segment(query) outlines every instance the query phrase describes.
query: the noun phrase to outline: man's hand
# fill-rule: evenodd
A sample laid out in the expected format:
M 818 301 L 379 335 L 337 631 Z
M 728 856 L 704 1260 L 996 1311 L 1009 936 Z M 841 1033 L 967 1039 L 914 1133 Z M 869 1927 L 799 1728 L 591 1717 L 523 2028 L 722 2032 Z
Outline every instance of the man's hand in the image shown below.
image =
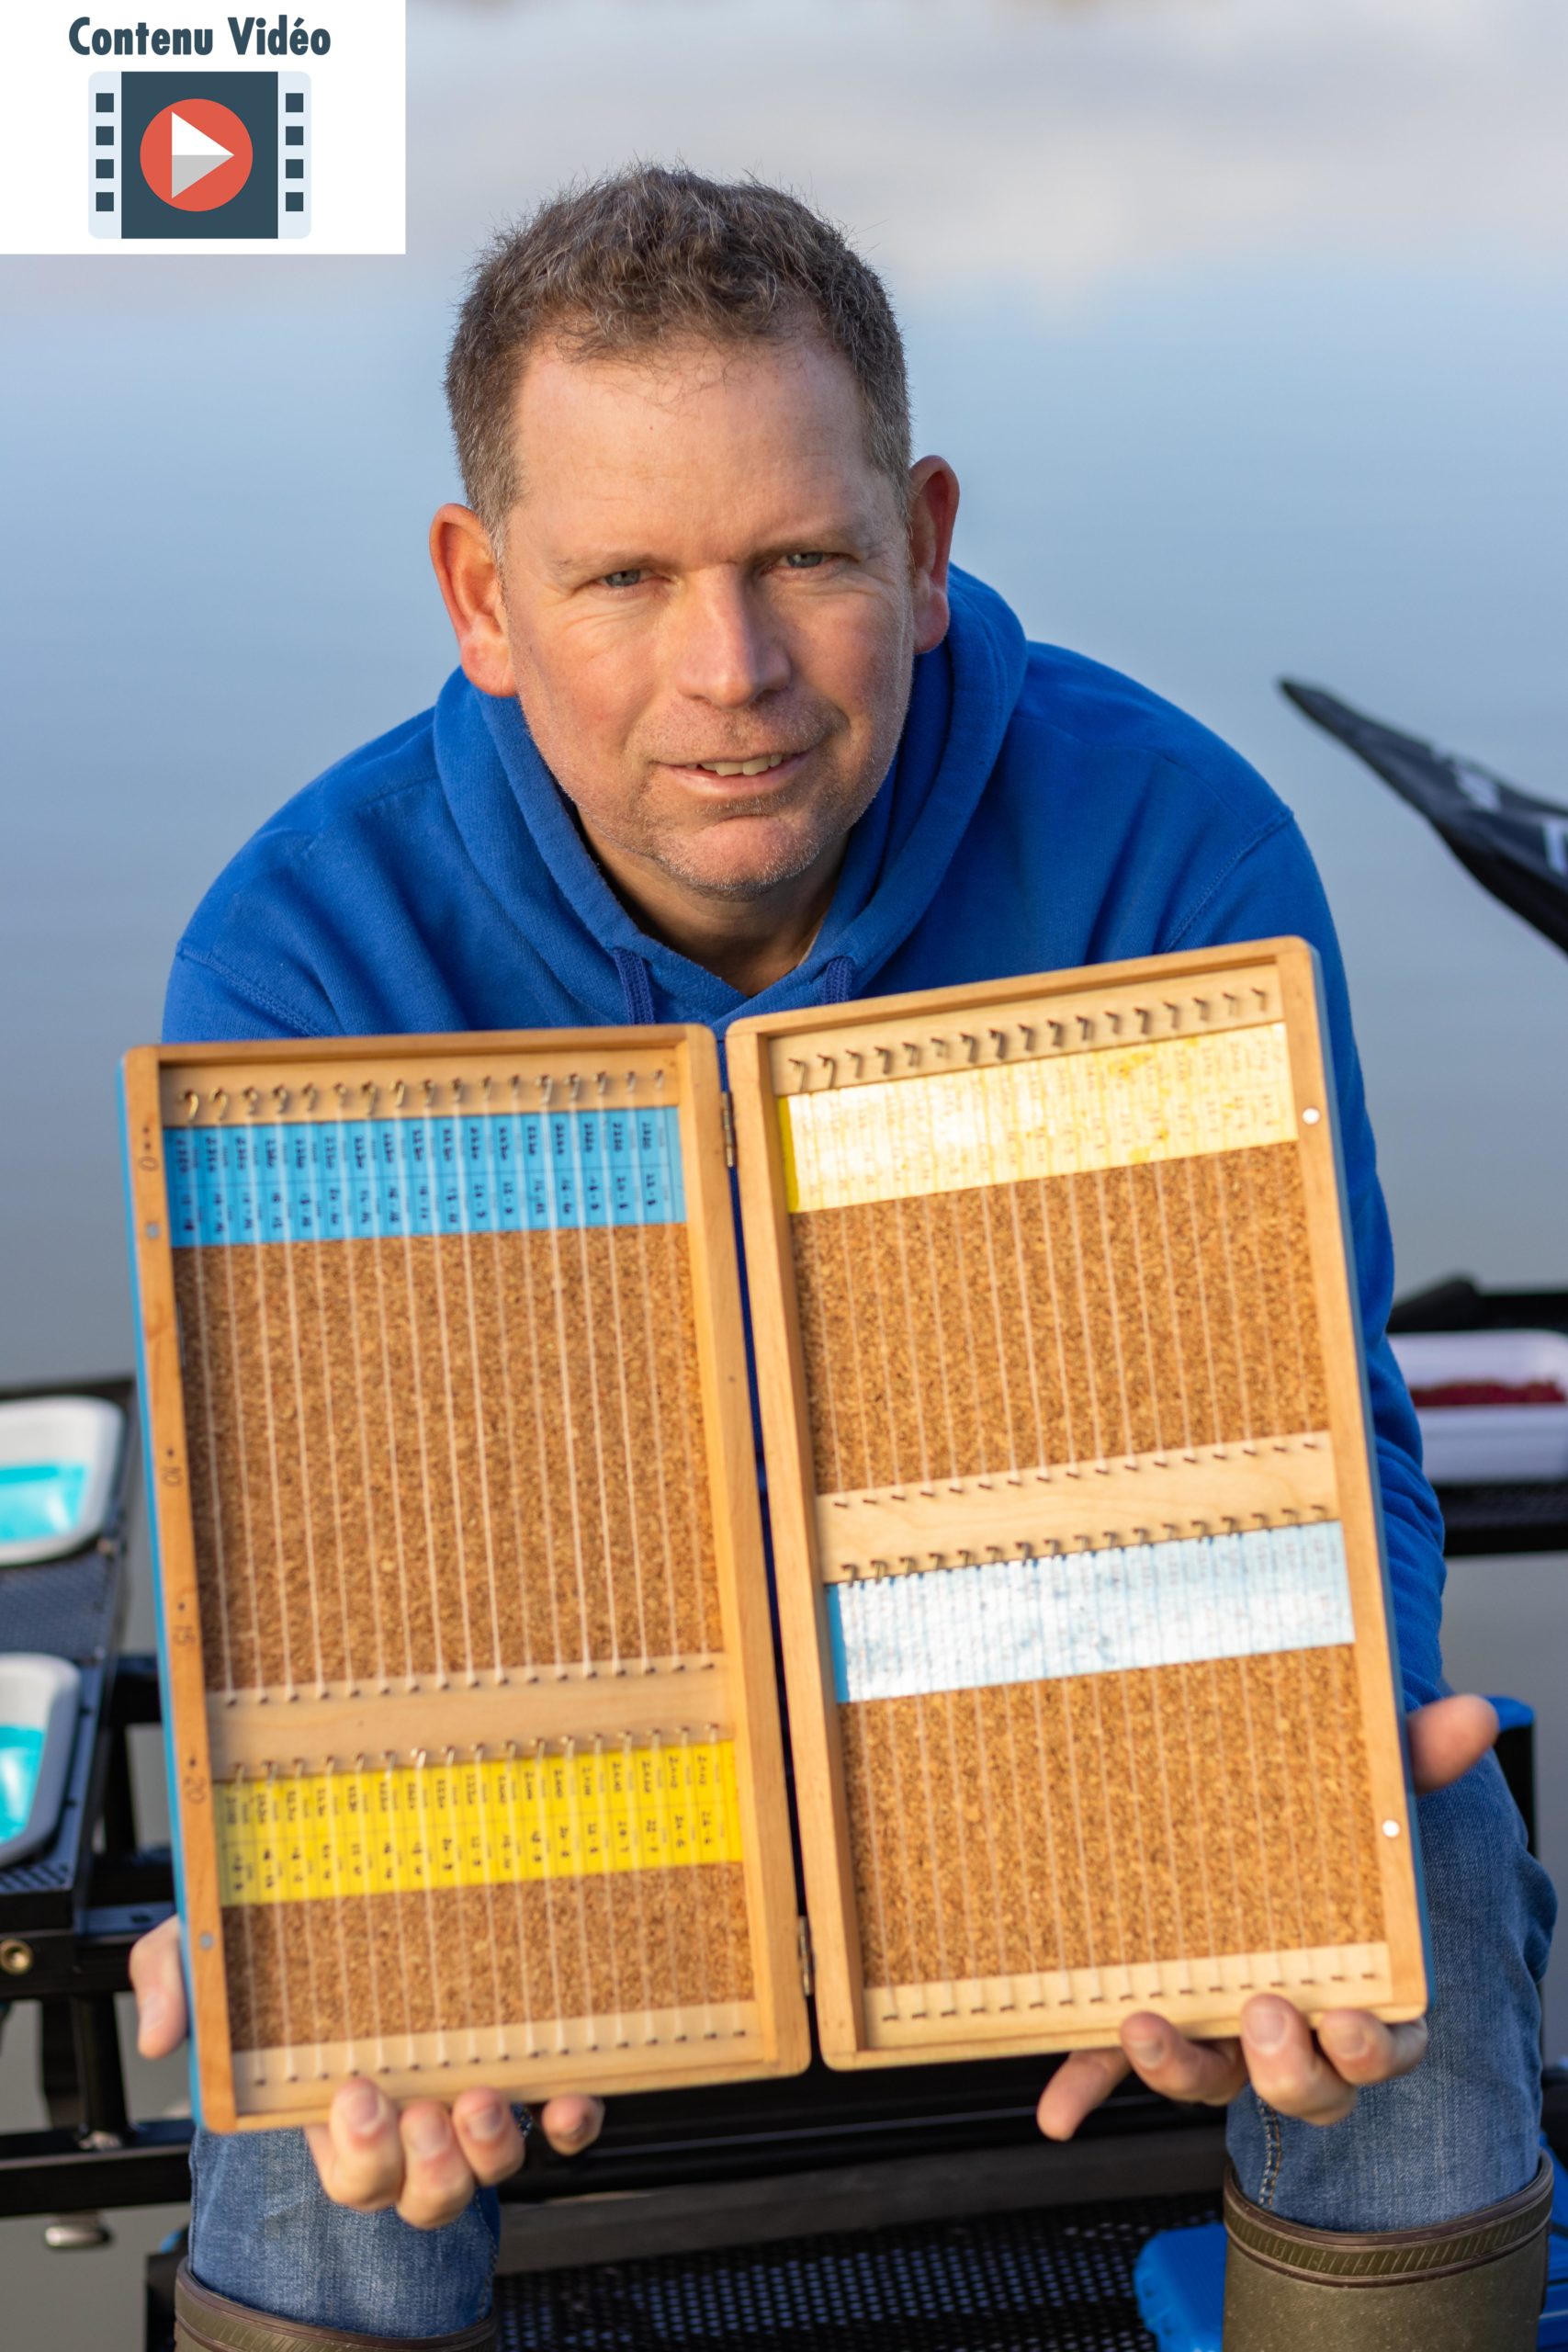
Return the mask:
M 367 2212 L 394 2206 L 403 2220 L 418 2229 L 436 2229 L 458 2217 L 479 2187 L 493 2185 L 517 2169 L 524 2158 L 524 2136 L 504 2097 L 477 2086 L 461 2092 L 448 2108 L 435 2099 L 421 2099 L 400 2110 L 375 2084 L 357 2078 L 343 2085 L 333 2097 L 329 2122 L 305 2128 L 323 2188 L 335 2202 Z M 171 1917 L 141 1939 L 130 1953 L 130 1971 L 138 2006 L 140 2052 L 148 2058 L 164 2057 L 176 2048 L 186 2031 L 186 1999 L 179 1961 L 178 1921 Z M 604 2121 L 603 2101 L 567 2095 L 547 2101 L 536 2120 L 551 2145 L 565 2155 L 580 2153 L 596 2138 Z
M 1172 2098 L 1224 2107 L 1249 2082 L 1261 2098 L 1283 2115 L 1326 2126 L 1349 2112 L 1361 2087 L 1405 2075 L 1420 2062 L 1428 2041 L 1425 2019 L 1390 2027 L 1367 2013 L 1345 2008 L 1325 2014 L 1314 2037 L 1292 2002 L 1274 1996 L 1258 1996 L 1245 2005 L 1240 2039 L 1195 2043 L 1167 2021 L 1146 2012 L 1128 2018 L 1120 2029 L 1121 2050 L 1075 2051 L 1053 2075 L 1038 2103 L 1038 2122 L 1045 2136 L 1064 2141 L 1131 2071 L 1150 2087 Z M 1495 1712 L 1483 1698 L 1458 1695 L 1416 1710 L 1407 1719 L 1413 1780 L 1418 1793 L 1440 1789 L 1461 1777 L 1491 1748 L 1499 1730 Z

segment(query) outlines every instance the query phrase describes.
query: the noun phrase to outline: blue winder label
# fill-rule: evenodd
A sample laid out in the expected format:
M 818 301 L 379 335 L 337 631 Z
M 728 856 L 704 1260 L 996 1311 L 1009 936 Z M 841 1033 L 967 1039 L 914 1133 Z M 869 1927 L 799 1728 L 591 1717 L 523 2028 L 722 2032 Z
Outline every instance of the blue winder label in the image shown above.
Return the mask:
M 678 1112 L 673 1106 L 523 1114 L 446 1114 L 368 1120 L 252 1123 L 165 1128 L 172 1240 L 176 1248 L 613 1227 L 685 1221 Z

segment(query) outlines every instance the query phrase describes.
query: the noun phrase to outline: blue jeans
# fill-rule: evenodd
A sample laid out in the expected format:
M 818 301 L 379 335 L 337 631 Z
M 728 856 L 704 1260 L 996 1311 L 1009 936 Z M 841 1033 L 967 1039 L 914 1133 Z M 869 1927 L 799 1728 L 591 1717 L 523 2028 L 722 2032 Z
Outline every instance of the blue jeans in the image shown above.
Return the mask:
M 1492 1758 L 1459 1783 L 1418 1804 L 1436 1969 L 1429 2052 L 1414 2075 L 1364 2092 L 1349 2116 L 1327 2130 L 1281 2119 L 1247 2091 L 1230 2109 L 1228 2142 L 1245 2191 L 1258 2203 L 1309 2226 L 1366 2231 L 1435 2225 L 1505 2199 L 1528 2184 L 1539 2165 L 1540 1978 L 1544 1973 L 1556 1905 L 1550 1880 L 1526 1850 L 1521 1823 Z M 198 2132 L 193 2152 L 192 2268 L 208 2288 L 272 2315 L 333 2328 L 420 2340 L 468 2326 L 488 2310 L 499 2224 L 494 2193 L 481 2194 L 459 2219 L 438 2232 L 414 2232 L 390 2211 L 364 2216 L 333 2205 L 321 2189 L 301 2133 L 270 2132 L 225 2137 Z
M 1363 2090 L 1349 2116 L 1326 2129 L 1281 2118 L 1248 2089 L 1234 2101 L 1227 2116 L 1229 2150 L 1246 2194 L 1269 2210 L 1310 2227 L 1362 2231 L 1423 2228 L 1477 2211 L 1528 2186 L 1540 2164 L 1540 1999 L 1557 1907 L 1551 1882 L 1526 1849 L 1523 1826 L 1495 1758 L 1489 1757 L 1456 1785 L 1418 1801 L 1417 1811 L 1430 1923 L 1434 1980 L 1427 2054 L 1408 2077 Z

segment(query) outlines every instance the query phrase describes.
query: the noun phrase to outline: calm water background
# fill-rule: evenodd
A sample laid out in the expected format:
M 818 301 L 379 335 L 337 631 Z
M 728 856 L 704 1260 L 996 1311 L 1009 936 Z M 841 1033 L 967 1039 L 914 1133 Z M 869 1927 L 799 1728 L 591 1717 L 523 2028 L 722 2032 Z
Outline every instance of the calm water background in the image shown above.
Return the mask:
M 1568 368 L 1568 18 L 1554 0 L 1111 0 L 1068 7 L 948 0 L 773 0 L 472 6 L 412 0 L 409 258 L 0 262 L 4 734 L 0 741 L 0 1381 L 70 1376 L 130 1359 L 112 1091 L 117 1054 L 155 1032 L 170 950 L 197 898 L 258 821 L 328 762 L 433 699 L 452 651 L 422 546 L 429 511 L 456 487 L 438 389 L 446 338 L 469 254 L 491 227 L 567 176 L 644 155 L 786 180 L 839 217 L 886 275 L 908 331 L 920 443 L 952 458 L 965 485 L 958 555 L 1008 594 L 1031 629 L 1130 670 L 1228 736 L 1294 804 L 1323 866 L 1343 933 L 1404 1285 L 1463 1267 L 1495 1282 L 1568 1283 L 1568 963 L 1490 901 L 1386 791 L 1278 700 L 1281 670 L 1316 681 L 1568 802 L 1568 479 L 1562 424 Z M 1562 1641 L 1559 1561 L 1455 1574 L 1452 1668 L 1554 1702 Z M 71 2272 L 83 2344 L 131 2341 L 85 2315 L 113 2274 L 97 2256 Z M 1547 1725 L 1548 1845 L 1568 1782 L 1568 1731 Z M 0 2093 L 26 2098 L 22 2043 L 0 2069 Z M 1568 2005 L 1553 1997 L 1552 2044 L 1568 2046 Z

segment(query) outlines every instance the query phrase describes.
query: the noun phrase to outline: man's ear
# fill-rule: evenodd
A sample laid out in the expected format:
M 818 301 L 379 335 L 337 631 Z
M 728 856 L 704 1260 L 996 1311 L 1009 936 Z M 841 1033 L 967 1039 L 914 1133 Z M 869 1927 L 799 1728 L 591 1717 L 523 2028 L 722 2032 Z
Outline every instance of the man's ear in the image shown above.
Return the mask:
M 517 691 L 508 646 L 500 569 L 490 537 L 479 515 L 466 506 L 451 503 L 439 509 L 430 527 L 430 553 L 442 595 L 457 640 L 461 666 L 468 679 L 480 691 L 496 697 L 514 697 Z
M 950 624 L 947 588 L 948 564 L 960 493 L 957 478 L 952 467 L 938 456 L 930 456 L 919 460 L 909 471 L 909 548 L 914 594 L 917 652 L 924 653 L 941 643 Z

